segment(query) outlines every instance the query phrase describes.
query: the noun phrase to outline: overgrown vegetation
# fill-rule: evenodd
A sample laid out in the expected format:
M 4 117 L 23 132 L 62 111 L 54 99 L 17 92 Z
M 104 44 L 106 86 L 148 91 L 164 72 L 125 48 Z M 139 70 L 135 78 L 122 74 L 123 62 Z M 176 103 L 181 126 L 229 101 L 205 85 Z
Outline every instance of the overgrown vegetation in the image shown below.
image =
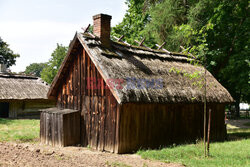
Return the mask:
M 204 156 L 204 151 L 203 147 L 204 147 L 203 143 L 175 146 L 165 148 L 158 150 L 141 150 L 137 152 L 142 158 L 154 160 L 158 160 L 169 163 L 180 163 L 187 166 L 195 166 L 199 167 L 214 166 L 232 166 L 236 167 L 237 166 L 242 167 L 250 165 L 250 158 L 249 154 L 250 150 L 250 129 L 239 129 L 235 130 L 229 130 L 228 140 L 234 140 L 236 141 L 221 142 L 211 143 L 210 148 L 210 157 L 206 158 Z
M 17 142 L 35 142 L 39 140 L 40 120 L 28 119 L 14 119 L 16 120 L 8 119 L 4 119 L 0 118 L 0 142 L 6 141 Z

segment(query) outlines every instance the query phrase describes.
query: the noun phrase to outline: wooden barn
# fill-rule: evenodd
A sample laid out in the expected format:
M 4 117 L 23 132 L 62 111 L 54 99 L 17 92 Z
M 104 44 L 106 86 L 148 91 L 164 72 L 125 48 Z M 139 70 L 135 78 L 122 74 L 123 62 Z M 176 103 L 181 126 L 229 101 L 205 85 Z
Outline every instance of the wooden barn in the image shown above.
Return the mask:
M 190 77 L 191 74 L 204 72 L 204 68 L 200 66 L 195 66 L 191 64 L 189 59 L 186 55 L 159 50 L 155 50 L 142 46 L 133 46 L 124 42 L 114 41 L 110 40 L 110 26 L 111 16 L 102 14 L 93 16 L 93 34 L 86 31 L 83 33 L 76 33 L 70 44 L 68 53 L 63 62 L 49 90 L 48 97 L 52 99 L 56 99 L 58 109 L 66 109 L 79 110 L 81 114 L 80 125 L 80 141 L 83 146 L 88 146 L 100 150 L 104 150 L 117 153 L 123 153 L 135 151 L 141 148 L 158 148 L 172 143 L 191 142 L 203 137 L 203 90 L 199 85 L 199 78 L 194 78 Z M 207 108 L 212 110 L 211 129 L 211 136 L 212 140 L 224 140 L 226 132 L 224 118 L 225 105 L 233 101 L 232 97 L 224 87 L 207 71 L 207 94 L 206 98 L 208 103 Z
M 0 117 L 7 118 L 39 118 L 40 114 L 39 109 L 48 108 L 55 106 L 55 101 L 47 99 L 47 94 L 50 86 L 39 78 L 30 76 L 17 75 L 11 74 L 5 72 L 1 72 L 0 75 Z

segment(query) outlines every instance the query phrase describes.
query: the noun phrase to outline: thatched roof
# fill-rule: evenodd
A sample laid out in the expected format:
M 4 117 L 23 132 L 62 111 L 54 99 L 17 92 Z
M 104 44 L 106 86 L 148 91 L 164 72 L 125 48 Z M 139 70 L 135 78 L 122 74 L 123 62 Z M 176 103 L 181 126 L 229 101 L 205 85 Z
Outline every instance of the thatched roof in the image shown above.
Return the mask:
M 189 59 L 186 55 L 174 53 L 168 54 L 165 52 L 143 48 L 144 47 L 129 46 L 122 43 L 112 42 L 112 48 L 108 49 L 102 47 L 99 40 L 86 34 L 77 33 L 71 44 L 72 47 L 80 42 L 101 74 L 105 81 L 109 79 L 122 79 L 125 81 L 122 89 L 112 89 L 112 92 L 119 103 L 134 102 L 172 103 L 201 102 L 203 97 L 203 90 L 200 83 L 205 69 L 201 66 L 196 66 L 191 64 Z M 225 103 L 232 102 L 233 99 L 226 89 L 207 71 L 207 102 Z M 68 55 L 65 59 L 63 64 L 57 76 L 53 82 L 48 95 L 51 96 L 56 96 L 54 89 L 58 89 L 58 81 L 61 79 L 60 72 L 68 68 L 67 61 L 69 63 L 71 48 Z M 132 78 L 137 80 L 136 88 L 127 86 L 131 81 Z M 152 79 L 155 79 L 155 87 L 150 86 L 148 81 L 152 81 Z M 200 74 L 200 77 L 194 78 L 195 74 Z M 141 82 L 144 86 L 145 87 L 140 87 Z M 149 87 L 146 86 L 148 83 Z
M 47 93 L 49 89 L 49 85 L 37 77 L 29 76 L 16 75 L 4 73 L 0 73 L 0 100 L 24 100 L 29 99 L 27 100 L 44 99 L 48 99 L 47 97 Z

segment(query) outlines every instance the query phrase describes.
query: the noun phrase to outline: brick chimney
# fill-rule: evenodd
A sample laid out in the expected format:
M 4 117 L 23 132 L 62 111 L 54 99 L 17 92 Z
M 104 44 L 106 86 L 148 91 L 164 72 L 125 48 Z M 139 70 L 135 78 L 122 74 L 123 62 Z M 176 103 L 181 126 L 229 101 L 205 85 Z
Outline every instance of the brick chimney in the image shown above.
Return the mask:
M 111 45 L 110 37 L 110 33 L 111 27 L 110 29 L 110 24 L 112 17 L 112 16 L 104 14 L 98 14 L 94 16 L 93 17 L 93 31 L 94 35 L 95 35 L 100 38 L 101 43 L 104 47 L 108 47 L 108 49 Z

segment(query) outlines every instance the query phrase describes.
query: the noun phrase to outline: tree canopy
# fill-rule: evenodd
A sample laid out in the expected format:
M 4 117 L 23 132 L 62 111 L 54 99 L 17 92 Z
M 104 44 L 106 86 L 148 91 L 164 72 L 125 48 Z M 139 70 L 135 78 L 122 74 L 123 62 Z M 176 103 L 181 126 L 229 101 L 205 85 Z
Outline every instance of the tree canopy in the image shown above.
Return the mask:
M 44 68 L 46 65 L 46 63 L 33 63 L 28 66 L 26 68 L 24 72 L 26 75 L 34 75 L 38 77 L 41 77 L 41 73 Z
M 248 0 L 235 1 L 227 0 L 223 0 L 219 1 L 215 0 L 127 0 L 128 9 L 121 23 L 114 27 L 111 34 L 117 36 L 125 35 L 124 40 L 135 45 L 134 40 L 145 38 L 145 44 L 153 48 L 155 43 L 160 44 L 166 41 L 165 49 L 175 52 L 180 52 L 180 45 L 188 49 L 189 52 L 201 59 L 206 67 L 217 79 L 223 86 L 227 88 L 236 101 L 236 109 L 239 105 L 239 102 L 242 101 L 250 103 L 250 92 L 249 88 L 250 78 L 250 55 L 249 50 L 250 38 L 249 27 L 250 23 L 249 16 L 249 4 Z
M 58 43 L 56 48 L 51 55 L 51 57 L 48 63 L 47 62 L 41 73 L 41 78 L 48 83 L 51 83 L 53 80 L 58 71 L 63 60 L 67 53 L 68 47 L 66 47 Z
M 19 54 L 14 53 L 9 47 L 9 45 L 5 42 L 3 41 L 1 37 L 0 38 L 0 63 L 4 64 L 8 67 L 9 67 L 15 64 L 16 60 L 17 57 L 18 59 L 19 55 Z

